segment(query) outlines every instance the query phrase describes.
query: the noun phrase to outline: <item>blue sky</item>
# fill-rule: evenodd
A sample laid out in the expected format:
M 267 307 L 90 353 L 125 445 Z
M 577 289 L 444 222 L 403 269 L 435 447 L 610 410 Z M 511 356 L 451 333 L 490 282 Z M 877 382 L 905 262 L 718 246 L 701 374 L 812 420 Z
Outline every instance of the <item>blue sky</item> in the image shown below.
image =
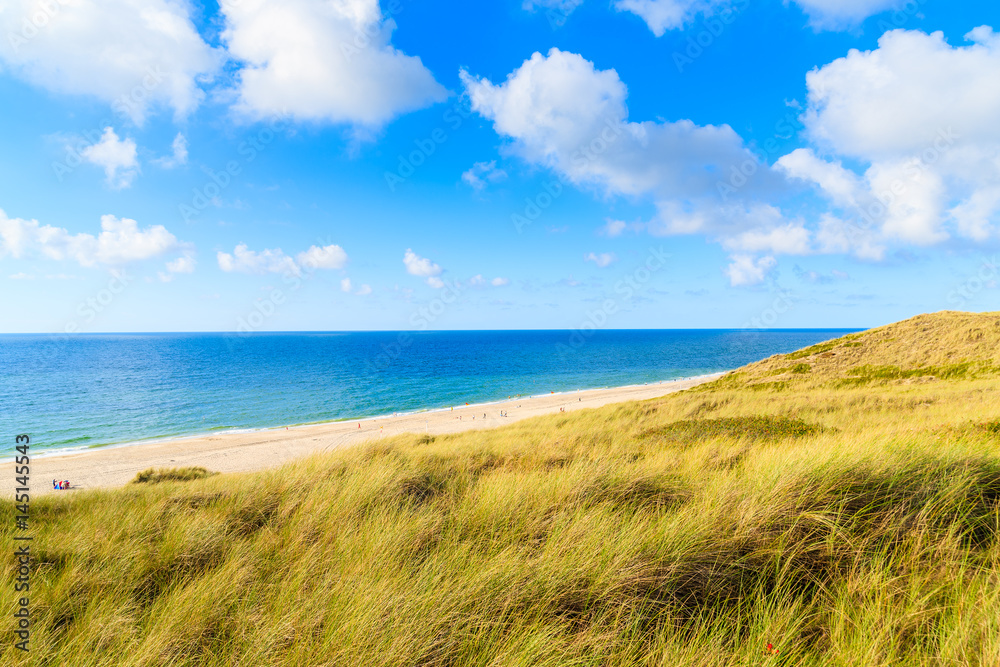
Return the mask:
M 861 0 L 516 0 L 482 3 L 352 0 L 226 0 L 220 5 L 166 0 L 6 0 L 0 4 L 0 332 L 571 328 L 862 327 L 941 309 L 996 310 L 1000 176 L 1000 18 L 996 2 Z

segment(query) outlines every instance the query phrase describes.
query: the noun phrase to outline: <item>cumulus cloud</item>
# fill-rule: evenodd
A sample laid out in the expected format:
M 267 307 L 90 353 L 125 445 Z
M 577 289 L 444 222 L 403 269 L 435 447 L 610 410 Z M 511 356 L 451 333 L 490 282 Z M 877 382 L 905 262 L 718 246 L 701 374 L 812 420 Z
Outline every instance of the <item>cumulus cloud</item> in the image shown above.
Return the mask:
M 655 234 L 705 234 L 722 242 L 754 229 L 763 234 L 789 225 L 778 210 L 764 201 L 782 188 L 780 174 L 757 162 L 730 126 L 699 126 L 689 120 L 629 122 L 625 86 L 615 70 L 598 70 L 580 55 L 553 49 L 546 55 L 535 53 L 499 85 L 464 72 L 460 73 L 474 110 L 493 122 L 496 132 L 510 141 L 510 149 L 529 163 L 546 166 L 558 174 L 564 183 L 595 189 L 607 196 L 621 195 L 651 199 L 658 213 L 652 221 L 638 225 Z M 720 184 L 728 182 L 732 171 L 747 163 L 754 165 L 756 173 L 732 197 L 720 198 Z M 611 221 L 603 232 L 614 236 L 627 228 Z
M 198 83 L 217 71 L 223 59 L 221 51 L 208 46 L 200 37 L 191 19 L 189 3 L 182 0 L 80 0 L 55 2 L 43 0 L 8 0 L 0 13 L 0 61 L 21 78 L 35 85 L 60 93 L 91 95 L 110 103 L 117 112 L 127 115 L 141 125 L 151 105 L 162 104 L 171 107 L 177 116 L 186 116 L 205 97 Z
M 854 27 L 870 16 L 880 13 L 887 10 L 901 7 L 905 4 L 905 0 L 794 0 L 808 16 L 810 25 L 819 30 L 839 30 Z
M 954 47 L 946 43 L 943 34 L 898 30 L 885 33 L 874 51 L 856 51 L 808 74 L 809 104 L 803 119 L 814 147 L 797 150 L 781 158 L 776 166 L 792 179 L 808 182 L 828 201 L 833 210 L 821 216 L 817 240 L 824 251 L 848 251 L 869 259 L 880 259 L 891 242 L 927 246 L 956 236 L 979 242 L 996 236 L 1000 207 L 1000 125 L 1000 37 L 984 25 L 965 35 L 971 45 Z M 861 165 L 860 171 L 844 168 L 841 156 Z
M 288 255 L 280 248 L 257 251 L 250 250 L 246 244 L 237 244 L 232 254 L 219 251 L 216 258 L 220 269 L 226 272 L 238 272 L 262 275 L 267 273 L 300 275 L 303 270 L 332 269 L 341 269 L 346 265 L 347 255 L 337 244 L 323 247 L 312 246 L 306 251 L 298 253 L 294 259 Z
M 491 280 L 486 279 L 482 274 L 478 274 L 470 278 L 468 282 L 471 287 L 484 287 L 488 286 L 499 287 L 505 286 L 509 284 L 509 279 L 502 277 L 496 277 Z
M 184 255 L 166 263 L 165 268 L 166 272 L 158 272 L 158 276 L 161 282 L 171 282 L 177 274 L 189 274 L 194 272 L 196 263 L 193 253 L 189 248 Z
M 607 219 L 604 227 L 602 228 L 601 233 L 609 237 L 616 237 L 621 235 L 626 229 L 627 225 L 624 221 L 619 220 Z
M 107 215 L 101 216 L 101 232 L 95 236 L 87 233 L 72 234 L 67 229 L 41 224 L 36 220 L 10 218 L 0 209 L 0 257 L 10 256 L 15 259 L 38 256 L 57 261 L 72 260 L 85 267 L 112 267 L 160 256 L 183 245 L 174 235 L 161 225 L 156 225 L 141 230 L 135 220 Z
M 692 231 L 693 212 L 702 217 L 697 227 L 724 222 L 726 216 L 712 215 L 719 205 L 717 184 L 733 167 L 753 158 L 739 136 L 728 126 L 699 126 L 688 120 L 673 122 L 629 122 L 625 103 L 626 88 L 615 70 L 599 70 L 579 55 L 552 48 L 547 55 L 535 53 L 499 85 L 464 72 L 460 73 L 474 110 L 492 121 L 498 134 L 511 140 L 511 148 L 526 161 L 547 166 L 574 185 L 594 187 L 611 195 L 649 196 L 665 214 L 660 220 L 666 231 L 677 231 L 673 218 L 682 217 L 683 231 Z M 776 181 L 772 174 L 763 173 L 744 189 L 747 194 Z
M 695 17 L 700 14 L 706 14 L 710 15 L 719 8 L 727 7 L 733 4 L 733 0 L 616 0 L 614 5 L 617 10 L 630 12 L 642 18 L 647 24 L 650 30 L 658 37 L 662 36 L 666 31 L 682 28 L 694 21 Z M 739 4 L 746 4 L 746 0 L 742 0 Z
M 107 183 L 111 188 L 120 189 L 129 187 L 140 170 L 137 155 L 136 143 L 131 138 L 120 139 L 112 127 L 106 127 L 99 141 L 84 148 L 80 153 L 82 158 L 88 162 L 104 169 Z
M 504 170 L 496 168 L 496 160 L 488 162 L 476 162 L 473 167 L 462 174 L 462 180 L 475 189 L 480 192 L 488 183 L 494 183 L 502 181 L 507 178 L 507 174 Z
M 342 279 L 340 284 L 341 286 L 341 291 L 348 293 L 352 292 L 352 282 L 349 277 Z
M 426 258 L 421 257 L 412 251 L 412 249 L 407 249 L 404 255 L 403 262 L 407 272 L 411 275 L 424 278 L 429 286 L 436 288 L 444 287 L 444 282 L 439 276 L 442 274 L 443 270 L 439 265 Z
M 298 254 L 296 258 L 300 266 L 310 269 L 328 269 L 332 270 L 344 268 L 348 260 L 346 252 L 339 246 L 334 244 L 322 247 L 313 245 L 306 251 Z
M 758 284 L 764 281 L 770 271 L 776 264 L 775 258 L 771 256 L 766 256 L 756 259 L 749 255 L 737 255 L 732 258 L 731 263 L 725 272 L 733 286 L 748 286 Z
M 447 93 L 417 57 L 406 55 L 392 46 L 391 37 L 396 22 L 382 15 L 378 0 L 338 0 L 334 2 L 316 2 L 309 0 L 245 0 L 238 3 L 221 3 L 226 22 L 222 37 L 231 55 L 244 64 L 238 75 L 238 109 L 254 118 L 288 114 L 300 120 L 333 122 L 378 127 L 398 115 L 446 99 Z
M 280 249 L 266 249 L 260 252 L 250 250 L 246 244 L 238 244 L 232 254 L 221 252 L 217 252 L 217 260 L 219 268 L 226 272 L 237 272 L 257 274 L 276 273 L 292 274 L 296 275 L 301 271 L 292 258 L 288 256 Z
M 186 164 L 188 159 L 188 144 L 186 139 L 182 133 L 178 133 L 171 144 L 172 154 L 155 160 L 155 163 L 164 168 L 169 169 Z
M 811 250 L 810 233 L 802 224 L 793 222 L 780 227 L 773 227 L 769 229 L 749 230 L 731 238 L 725 240 L 723 244 L 728 250 L 749 253 L 760 253 L 798 255 L 808 254 Z
M 366 296 L 371 294 L 373 290 L 370 285 L 366 284 L 362 284 L 355 293 L 356 295 L 361 296 Z
M 599 268 L 605 268 L 615 262 L 617 258 L 613 253 L 602 253 L 598 254 L 591 252 L 584 256 L 584 261 L 592 262 Z

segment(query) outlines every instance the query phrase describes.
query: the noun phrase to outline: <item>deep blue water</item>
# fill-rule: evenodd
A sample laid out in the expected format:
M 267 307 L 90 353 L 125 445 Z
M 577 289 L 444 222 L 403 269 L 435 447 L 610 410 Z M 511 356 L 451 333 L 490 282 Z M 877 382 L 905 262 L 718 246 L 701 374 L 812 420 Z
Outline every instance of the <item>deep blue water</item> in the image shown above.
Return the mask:
M 504 399 L 511 395 L 525 395 L 661 381 L 726 370 L 842 335 L 849 330 L 701 331 L 594 331 L 587 337 L 567 331 L 290 333 L 210 334 L 0 335 L 0 433 L 8 443 L 18 433 L 30 433 L 35 451 L 105 445 L 234 429 L 248 429 L 380 415 Z

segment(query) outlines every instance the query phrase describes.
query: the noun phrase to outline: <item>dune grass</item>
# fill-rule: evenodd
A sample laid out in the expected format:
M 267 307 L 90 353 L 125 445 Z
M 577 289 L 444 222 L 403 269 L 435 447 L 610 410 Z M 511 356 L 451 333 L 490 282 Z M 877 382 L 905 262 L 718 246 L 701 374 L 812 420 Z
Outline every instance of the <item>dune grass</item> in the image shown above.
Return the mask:
M 32 580 L 35 628 L 31 660 L 15 654 L 9 630 L 0 652 L 1 664 L 97 666 L 570 665 L 1000 665 L 1000 400 L 992 377 L 895 377 L 859 386 L 838 384 L 848 371 L 798 373 L 780 390 L 749 391 L 745 386 L 788 359 L 774 359 L 708 386 L 659 399 L 533 419 L 500 429 L 447 436 L 404 436 L 305 460 L 265 473 L 216 476 L 41 498 L 32 503 L 37 560 Z M 2 605 L 13 609 L 13 562 L 8 556 L 3 570 Z M 858 363 L 876 367 L 881 359 L 860 357 Z
M 133 484 L 151 484 L 169 481 L 190 481 L 196 479 L 201 479 L 215 474 L 202 467 L 186 467 L 178 468 L 159 469 L 150 468 L 139 473 L 136 476 L 131 482 Z

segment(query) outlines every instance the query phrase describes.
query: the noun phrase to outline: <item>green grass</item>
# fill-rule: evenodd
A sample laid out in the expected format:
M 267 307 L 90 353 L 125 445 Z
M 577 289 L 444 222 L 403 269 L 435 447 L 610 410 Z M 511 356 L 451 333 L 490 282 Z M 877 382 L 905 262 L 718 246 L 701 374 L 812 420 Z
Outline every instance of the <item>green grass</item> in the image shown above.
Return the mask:
M 782 392 L 751 392 L 734 379 L 659 399 L 533 419 L 499 429 L 450 435 L 408 435 L 306 459 L 269 472 L 131 484 L 124 488 L 45 496 L 33 501 L 32 655 L 17 654 L 8 624 L 0 651 L 0 664 L 103 667 L 271 665 L 276 666 L 498 666 L 977 665 L 1000 665 L 1000 419 L 996 379 L 972 374 L 907 385 L 803 386 L 790 382 Z M 14 608 L 14 562 L 5 558 L 0 604 Z M 9 545 L 15 529 L 6 521 L 0 530 Z M 767 642 L 780 652 L 765 656 Z
M 136 476 L 131 482 L 133 484 L 152 484 L 170 481 L 188 481 L 205 478 L 214 474 L 202 467 L 185 467 L 183 468 L 155 469 L 150 468 L 139 473 Z

